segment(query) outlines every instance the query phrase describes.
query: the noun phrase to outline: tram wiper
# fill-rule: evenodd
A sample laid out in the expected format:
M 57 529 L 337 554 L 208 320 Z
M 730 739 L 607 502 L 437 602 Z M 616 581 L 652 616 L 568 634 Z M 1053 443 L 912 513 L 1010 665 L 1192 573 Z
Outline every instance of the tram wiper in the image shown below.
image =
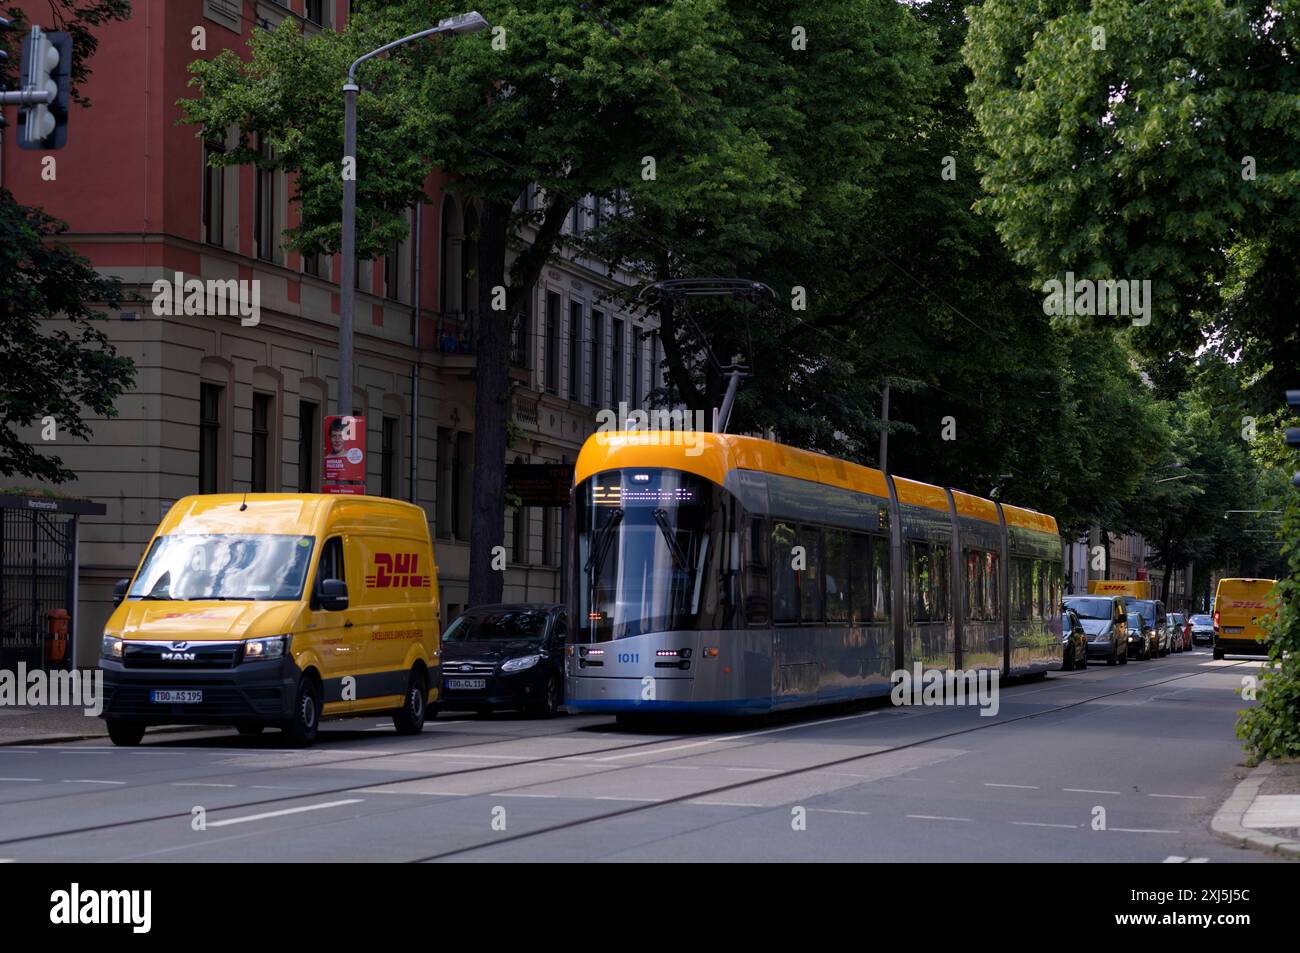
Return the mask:
M 613 531 L 625 516 L 622 508 L 615 508 L 609 512 L 597 533 L 595 544 L 584 569 L 589 578 L 598 575 L 613 539 Z
M 661 508 L 656 508 L 651 514 L 658 525 L 671 553 L 675 564 L 678 569 L 685 571 L 690 569 L 685 553 L 681 550 L 673 530 L 668 520 L 666 511 Z

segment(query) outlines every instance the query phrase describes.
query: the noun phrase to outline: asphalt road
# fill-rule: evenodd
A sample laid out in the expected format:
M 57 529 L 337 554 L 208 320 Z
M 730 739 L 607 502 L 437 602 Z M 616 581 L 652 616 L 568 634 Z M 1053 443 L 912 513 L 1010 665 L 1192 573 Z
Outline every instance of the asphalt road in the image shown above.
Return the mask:
M 1242 676 L 1259 670 L 1253 660 L 1212 661 L 1206 650 L 1121 667 L 1100 667 L 1002 687 L 998 716 L 982 717 L 976 708 L 895 708 L 886 701 L 851 711 L 812 712 L 771 722 L 624 729 L 608 717 L 566 715 L 546 722 L 512 715 L 440 717 L 415 738 L 397 738 L 387 718 L 326 723 L 317 747 L 301 752 L 279 747 L 276 731 L 251 740 L 226 731 L 147 735 L 142 747 L 122 750 L 96 742 L 0 748 L 0 861 L 294 861 L 535 860 L 1136 861 L 1188 860 L 1270 862 L 1270 855 L 1231 847 L 1209 834 L 1209 819 L 1230 792 L 1242 753 L 1232 733 Z

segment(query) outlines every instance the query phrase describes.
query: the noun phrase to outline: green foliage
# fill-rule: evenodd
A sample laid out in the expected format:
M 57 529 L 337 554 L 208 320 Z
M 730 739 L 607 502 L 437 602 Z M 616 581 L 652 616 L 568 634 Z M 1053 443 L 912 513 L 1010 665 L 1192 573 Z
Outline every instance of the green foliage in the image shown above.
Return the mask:
M 1255 760 L 1300 756 L 1300 498 L 1292 490 L 1287 497 L 1282 529 L 1282 552 L 1288 572 L 1280 579 L 1276 590 L 1279 600 L 1279 613 L 1266 625 L 1270 642 L 1270 666 L 1264 670 L 1258 693 L 1258 704 L 1240 713 L 1235 732 Z
M 86 260 L 55 240 L 68 227 L 35 208 L 18 205 L 8 191 L 0 188 L 0 324 L 6 331 L 0 338 L 0 438 L 0 475 L 7 477 L 17 474 L 59 484 L 75 476 L 56 456 L 43 454 L 19 438 L 15 428 L 27 427 L 53 416 L 60 438 L 90 439 L 91 430 L 81 416 L 85 409 L 98 416 L 116 416 L 114 401 L 135 379 L 131 360 L 117 356 L 89 303 L 104 302 L 111 308 L 119 307 L 123 298 L 119 281 L 99 275 Z

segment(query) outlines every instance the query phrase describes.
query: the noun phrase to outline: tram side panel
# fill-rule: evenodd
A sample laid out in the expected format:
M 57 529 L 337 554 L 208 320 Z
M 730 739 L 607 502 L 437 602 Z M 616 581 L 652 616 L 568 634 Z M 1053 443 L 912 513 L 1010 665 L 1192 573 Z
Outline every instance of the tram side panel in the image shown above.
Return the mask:
M 902 591 L 896 601 L 896 610 L 904 614 L 903 668 L 909 671 L 917 661 L 926 669 L 948 670 L 957 668 L 952 571 L 951 566 L 952 526 L 949 513 L 900 502 L 898 506 L 902 524 Z
M 1062 558 L 1059 538 L 1055 535 L 1015 526 L 1008 526 L 1008 547 L 1010 559 L 1010 671 L 1017 674 L 1037 672 L 1059 667 L 1061 660 L 1059 609 L 1063 590 Z
M 1001 527 L 997 524 L 962 516 L 958 520 L 961 539 L 960 562 L 961 574 L 955 587 L 956 599 L 963 613 L 961 666 L 964 670 L 985 669 L 1001 670 L 1003 663 L 1002 617 L 1004 600 L 1001 590 L 1000 541 Z

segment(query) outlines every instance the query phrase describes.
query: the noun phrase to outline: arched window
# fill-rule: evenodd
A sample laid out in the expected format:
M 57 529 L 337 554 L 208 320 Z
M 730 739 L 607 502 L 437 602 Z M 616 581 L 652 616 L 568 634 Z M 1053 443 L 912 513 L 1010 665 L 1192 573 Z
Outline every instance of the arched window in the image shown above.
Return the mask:
M 451 195 L 446 195 L 442 205 L 441 228 L 439 247 L 440 263 L 439 299 L 441 313 L 456 310 L 455 292 L 459 289 L 459 282 L 456 277 L 459 271 L 460 216 L 455 200 Z
M 462 243 L 461 266 L 462 283 L 461 288 L 461 311 L 468 313 L 476 312 L 478 305 L 478 236 L 479 222 L 478 215 L 473 206 L 468 206 L 464 216 L 464 237 Z

